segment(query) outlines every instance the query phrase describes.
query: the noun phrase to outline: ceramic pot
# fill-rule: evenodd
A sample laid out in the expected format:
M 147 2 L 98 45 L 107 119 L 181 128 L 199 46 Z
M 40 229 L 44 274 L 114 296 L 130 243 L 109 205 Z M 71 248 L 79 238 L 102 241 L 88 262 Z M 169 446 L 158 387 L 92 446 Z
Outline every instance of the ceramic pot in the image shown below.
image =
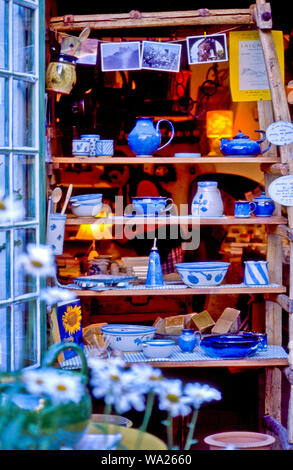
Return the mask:
M 128 136 L 128 143 L 131 149 L 136 156 L 141 157 L 148 157 L 152 156 L 155 152 L 165 147 L 170 143 L 173 138 L 174 134 L 174 128 L 172 123 L 165 119 L 158 120 L 156 128 L 153 123 L 153 118 L 149 117 L 141 117 L 137 119 L 135 127 L 131 131 Z M 164 121 L 168 122 L 171 128 L 171 136 L 167 143 L 160 147 L 161 139 L 161 134 L 159 130 L 159 125 Z
M 203 181 L 198 183 L 197 191 L 194 197 L 192 202 L 192 206 L 195 205 L 197 214 L 198 212 L 198 204 L 199 206 L 199 213 L 201 217 L 219 217 L 223 216 L 223 204 L 220 192 L 216 181 Z M 197 215 L 196 213 L 192 215 Z
M 157 215 L 166 212 L 171 209 L 173 205 L 173 201 L 171 198 L 163 197 L 132 197 L 132 203 L 133 207 L 138 213 L 146 215 Z
M 58 60 L 50 62 L 47 69 L 46 76 L 46 87 L 47 91 L 51 91 L 63 94 L 70 94 L 71 91 L 76 82 L 76 59 L 75 57 L 63 54 L 60 54 Z
M 231 155 L 238 155 L 249 156 L 253 155 L 262 154 L 269 150 L 271 142 L 266 149 L 262 151 L 260 144 L 265 141 L 266 135 L 265 131 L 261 130 L 254 131 L 261 133 L 264 137 L 256 141 L 249 139 L 249 137 L 240 131 L 232 140 L 225 139 L 227 138 L 222 138 L 221 141 L 220 149 L 224 155 L 230 156 Z
M 245 261 L 244 282 L 245 285 L 265 285 L 269 284 L 268 261 L 256 261 L 253 260 L 249 261 Z
M 245 200 L 235 201 L 234 212 L 235 217 L 239 217 L 244 218 L 249 217 L 256 208 L 256 204 L 252 202 Z
M 192 352 L 196 346 L 200 343 L 201 335 L 199 331 L 195 331 L 191 329 L 183 329 L 181 334 L 178 339 L 177 343 L 180 348 L 182 352 Z
M 234 431 L 229 432 L 224 432 L 215 434 L 208 436 L 204 439 L 204 442 L 209 445 L 209 450 L 223 450 L 231 446 L 237 450 L 270 450 L 270 449 L 275 441 L 274 437 L 270 435 L 255 432 L 241 431 Z
M 163 278 L 160 256 L 158 250 L 156 246 L 156 240 L 155 238 L 154 244 L 149 257 L 148 269 L 147 274 L 147 278 L 145 284 L 146 286 L 151 287 L 160 287 L 164 285 Z
M 255 203 L 254 215 L 260 217 L 264 217 L 271 216 L 274 211 L 275 207 L 274 201 L 269 197 L 266 196 L 264 191 L 259 197 L 255 197 L 253 200 L 254 205 Z

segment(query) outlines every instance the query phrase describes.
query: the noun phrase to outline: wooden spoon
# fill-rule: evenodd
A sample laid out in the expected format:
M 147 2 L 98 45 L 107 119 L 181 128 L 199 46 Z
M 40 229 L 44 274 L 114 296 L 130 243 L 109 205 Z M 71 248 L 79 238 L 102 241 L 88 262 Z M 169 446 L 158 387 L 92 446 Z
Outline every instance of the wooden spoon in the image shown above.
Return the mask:
M 56 187 L 53 191 L 51 196 L 53 204 L 53 214 L 55 214 L 57 209 L 57 204 L 60 200 L 62 196 L 62 191 L 60 187 Z
M 67 191 L 65 199 L 61 212 L 61 214 L 64 214 L 66 210 L 68 203 L 72 193 L 73 186 L 74 185 L 70 184 Z
M 90 29 L 91 28 L 87 27 L 82 30 L 77 39 L 77 42 L 74 48 L 70 54 L 74 56 L 78 48 L 83 41 L 87 39 L 90 33 Z

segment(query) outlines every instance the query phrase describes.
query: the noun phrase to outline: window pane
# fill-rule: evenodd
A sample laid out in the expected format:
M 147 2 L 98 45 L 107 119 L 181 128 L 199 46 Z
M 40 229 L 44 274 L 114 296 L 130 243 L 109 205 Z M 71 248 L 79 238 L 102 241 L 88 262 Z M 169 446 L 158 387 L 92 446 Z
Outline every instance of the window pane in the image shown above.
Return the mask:
M 24 270 L 19 268 L 18 263 L 19 256 L 26 252 L 26 248 L 27 244 L 32 243 L 36 243 L 36 234 L 35 229 L 26 229 L 16 229 L 14 232 L 14 298 L 28 293 L 35 292 L 36 288 L 36 284 L 35 277 L 27 274 Z
M 36 192 L 35 169 L 35 155 L 13 155 L 13 193 L 20 202 L 24 211 L 24 219 L 33 219 L 36 215 L 36 197 L 35 190 Z
M 37 361 L 36 354 L 37 349 L 36 346 L 36 331 L 37 327 L 36 314 L 36 301 L 30 301 L 28 302 L 23 302 L 14 304 L 13 322 L 12 326 L 14 330 L 13 334 L 14 342 L 14 360 L 13 369 L 18 370 L 24 367 L 31 365 Z
M 9 365 L 10 353 L 9 355 L 10 347 L 10 339 L 9 341 L 10 336 L 8 328 L 9 328 L 8 316 L 10 312 L 10 309 L 6 307 L 0 307 L 0 372 L 5 372 L 10 369 Z
M 8 114 L 9 93 L 8 90 L 8 82 L 5 78 L 0 76 L 0 124 L 1 122 L 0 129 L 0 146 L 8 146 L 9 119 Z M 0 55 L 1 57 L 1 50 Z
M 33 93 L 34 85 L 21 80 L 13 79 L 13 147 L 25 147 L 34 146 L 33 125 L 34 112 Z
M 11 298 L 10 277 L 10 234 L 8 231 L 0 230 L 0 300 L 5 300 Z
M 8 35 L 8 4 L 6 0 L 0 0 L 0 68 L 7 68 L 8 66 L 8 43 L 7 39 Z
M 0 154 L 0 198 L 1 198 L 8 195 L 9 193 L 9 159 L 7 155 Z
M 12 35 L 13 41 L 13 71 L 20 72 L 31 73 L 34 71 L 33 56 L 33 11 L 20 5 L 14 4 L 13 7 L 13 21 L 12 19 L 13 27 Z

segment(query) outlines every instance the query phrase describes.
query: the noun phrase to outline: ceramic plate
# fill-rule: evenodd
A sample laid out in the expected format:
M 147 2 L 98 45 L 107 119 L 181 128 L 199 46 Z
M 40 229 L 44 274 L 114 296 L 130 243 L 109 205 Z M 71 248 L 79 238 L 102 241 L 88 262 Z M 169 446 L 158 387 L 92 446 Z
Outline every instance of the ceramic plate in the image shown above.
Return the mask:
M 127 283 L 130 281 L 136 280 L 137 278 L 136 276 L 112 275 L 105 275 L 100 274 L 96 275 L 78 277 L 74 279 L 74 283 L 80 286 L 85 287 L 92 287 L 96 285 L 112 286 L 121 283 Z
M 197 158 L 201 157 L 201 154 L 199 153 L 176 153 L 175 152 L 174 157 L 181 158 L 187 158 L 185 157 L 193 158 Z

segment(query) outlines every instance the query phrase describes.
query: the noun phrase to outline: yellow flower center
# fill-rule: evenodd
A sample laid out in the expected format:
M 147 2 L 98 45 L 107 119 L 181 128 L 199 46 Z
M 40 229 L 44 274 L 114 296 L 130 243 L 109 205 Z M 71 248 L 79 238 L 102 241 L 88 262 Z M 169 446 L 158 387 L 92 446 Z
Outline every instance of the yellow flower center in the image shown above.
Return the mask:
M 179 400 L 177 395 L 173 394 L 168 394 L 166 397 L 169 401 L 173 403 L 177 403 Z
M 60 384 L 56 387 L 58 391 L 63 392 L 67 391 L 67 389 L 65 385 L 64 384 Z
M 0 200 L 0 210 L 5 210 L 6 208 L 5 204 L 3 200 Z
M 118 382 L 120 380 L 118 375 L 111 375 L 111 380 Z
M 39 268 L 41 268 L 43 265 L 43 263 L 37 260 L 32 260 L 31 263 L 34 267 Z

